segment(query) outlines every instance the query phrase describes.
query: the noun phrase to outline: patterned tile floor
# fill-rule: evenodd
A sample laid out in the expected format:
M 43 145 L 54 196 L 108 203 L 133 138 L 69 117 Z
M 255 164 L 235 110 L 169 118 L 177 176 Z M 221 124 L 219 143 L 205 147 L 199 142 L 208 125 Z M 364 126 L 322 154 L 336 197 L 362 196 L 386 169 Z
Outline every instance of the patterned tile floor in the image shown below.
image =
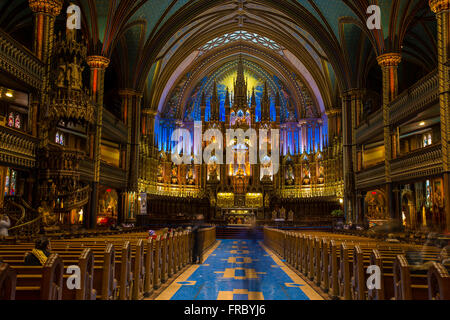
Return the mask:
M 156 300 L 322 300 L 321 296 L 315 291 L 300 277 L 289 268 L 274 254 L 260 242 L 253 240 L 220 240 L 204 257 L 203 265 L 193 265 L 181 275 L 165 290 L 158 296 Z

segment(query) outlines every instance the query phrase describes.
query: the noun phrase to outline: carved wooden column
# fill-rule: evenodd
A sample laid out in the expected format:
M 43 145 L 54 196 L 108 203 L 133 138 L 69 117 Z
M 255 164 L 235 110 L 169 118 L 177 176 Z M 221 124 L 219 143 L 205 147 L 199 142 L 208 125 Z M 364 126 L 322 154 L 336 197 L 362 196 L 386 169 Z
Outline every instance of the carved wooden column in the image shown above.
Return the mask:
M 393 202 L 391 172 L 390 162 L 392 158 L 392 142 L 390 126 L 390 109 L 389 104 L 398 96 L 398 66 L 401 61 L 401 53 L 388 53 L 380 56 L 377 59 L 382 71 L 383 82 L 382 86 L 383 90 L 383 115 L 384 133 L 385 155 L 385 173 L 387 205 L 387 212 L 393 219 L 395 216 Z
M 56 17 L 59 15 L 62 8 L 63 2 L 62 0 L 29 0 L 29 5 L 34 14 L 34 35 L 33 50 L 37 57 L 39 59 L 45 63 L 47 63 L 49 58 L 52 53 L 54 40 L 54 25 Z
M 98 187 L 100 179 L 101 155 L 101 145 L 102 127 L 103 109 L 104 87 L 104 80 L 106 68 L 108 67 L 110 61 L 108 58 L 101 56 L 89 56 L 87 59 L 87 63 L 90 68 L 91 75 L 90 76 L 90 91 L 92 100 L 97 110 L 94 136 L 93 149 L 94 173 L 94 180 L 92 186 L 92 190 L 90 202 L 90 212 L 87 224 L 89 228 L 95 228 L 96 224 L 97 216 L 98 192 Z
M 361 109 L 362 101 L 362 90 L 353 89 L 344 93 L 342 97 L 343 131 L 343 144 L 344 178 L 344 211 L 348 221 L 356 222 L 358 214 L 357 212 L 355 179 L 355 172 L 357 160 L 356 147 L 356 138 L 355 134 L 356 130 L 357 112 Z
M 128 194 L 133 193 L 137 196 L 131 199 L 137 198 L 139 190 L 138 186 L 139 176 L 139 146 L 141 130 L 141 112 L 140 108 L 142 96 L 143 95 L 131 89 L 126 89 L 118 91 L 122 99 L 122 106 L 126 115 L 126 123 L 128 131 L 126 164 L 127 174 Z M 137 202 L 132 208 L 134 208 L 134 212 L 127 212 L 127 217 L 132 220 L 133 220 L 137 211 Z
M 436 14 L 437 23 L 438 65 L 439 84 L 440 98 L 440 112 L 441 134 L 442 149 L 443 177 L 444 207 L 446 218 L 446 230 L 450 231 L 450 203 L 449 199 L 450 191 L 450 125 L 450 68 L 447 64 L 450 58 L 450 0 L 430 0 L 429 3 L 432 11 Z

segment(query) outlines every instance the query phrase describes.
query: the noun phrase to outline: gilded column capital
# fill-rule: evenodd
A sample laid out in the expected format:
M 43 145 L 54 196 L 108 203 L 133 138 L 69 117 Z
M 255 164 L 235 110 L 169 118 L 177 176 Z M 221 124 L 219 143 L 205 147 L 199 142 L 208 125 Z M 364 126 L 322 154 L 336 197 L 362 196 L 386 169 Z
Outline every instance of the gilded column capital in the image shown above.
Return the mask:
M 120 96 L 135 96 L 140 98 L 144 97 L 143 96 L 142 92 L 137 91 L 133 89 L 120 89 L 118 92 Z
M 429 0 L 429 5 L 432 11 L 436 14 L 441 12 L 450 10 L 450 0 Z
M 325 112 L 325 113 L 328 117 L 334 115 L 338 115 L 342 113 L 342 109 L 330 109 Z
M 357 97 L 361 98 L 365 93 L 365 90 L 361 89 L 352 88 L 354 89 L 350 89 L 342 93 L 341 98 L 346 98 Z
M 55 17 L 59 15 L 61 11 L 63 5 L 63 1 L 61 0 L 29 0 L 29 6 L 34 13 L 38 13 L 49 14 Z
M 156 117 L 157 113 L 158 114 L 157 110 L 153 110 L 149 108 L 144 108 L 143 110 L 142 108 L 142 113 L 150 116 L 151 117 Z
M 377 57 L 378 64 L 382 67 L 396 67 L 401 63 L 402 57 L 400 53 L 387 53 Z
M 93 56 L 88 56 L 86 60 L 90 68 L 101 69 L 105 70 L 109 65 L 110 61 L 110 59 L 103 56 L 97 55 L 91 55 Z

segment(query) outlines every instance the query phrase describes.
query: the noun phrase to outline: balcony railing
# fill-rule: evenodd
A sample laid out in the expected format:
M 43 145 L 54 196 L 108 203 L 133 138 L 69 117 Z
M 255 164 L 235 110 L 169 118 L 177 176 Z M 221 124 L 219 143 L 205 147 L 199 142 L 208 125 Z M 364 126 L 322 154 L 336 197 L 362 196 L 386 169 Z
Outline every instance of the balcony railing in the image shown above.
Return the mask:
M 74 209 L 77 209 L 82 207 L 89 202 L 89 197 L 90 189 L 89 185 L 71 192 L 58 193 L 57 197 L 58 197 L 60 205 L 55 207 L 55 212 L 68 212 Z
M 416 179 L 422 177 L 426 177 L 437 174 L 442 173 L 442 151 L 441 144 L 436 144 L 424 148 L 420 148 L 391 161 L 391 176 L 393 181 L 399 181 L 411 179 Z
M 395 100 L 391 102 L 390 109 L 390 124 L 396 124 L 412 116 L 433 105 L 439 103 L 439 80 L 437 70 L 432 72 L 420 80 L 414 85 L 398 96 Z
M 42 85 L 42 78 L 44 71 L 44 64 L 30 51 L 2 30 L 0 30 L 0 70 L 4 70 L 5 72 L 14 76 L 32 87 L 39 89 Z
M 442 173 L 442 151 L 441 144 L 435 144 L 424 148 L 421 148 L 407 154 L 401 155 L 399 158 L 391 160 L 391 180 L 394 182 L 399 182 L 423 178 Z M 357 189 L 361 189 L 369 187 L 373 187 L 381 185 L 385 183 L 385 164 L 383 162 L 375 166 L 363 170 L 356 174 L 356 185 Z
M 34 167 L 36 160 L 36 151 L 37 139 L 23 132 L 8 127 L 0 126 L 0 162 L 2 162 L 14 165 L 26 167 Z
M 356 174 L 356 188 L 361 189 L 374 186 L 381 185 L 385 183 L 385 166 L 384 162 L 379 164 L 372 167 L 366 169 Z
M 390 125 L 395 125 L 407 120 L 427 108 L 435 104 L 439 103 L 439 84 L 437 71 L 433 71 L 411 87 L 400 94 L 390 105 Z M 383 135 L 383 115 L 382 108 L 369 116 L 367 122 L 362 122 L 360 126 L 356 129 L 356 139 L 357 144 L 362 144 L 366 141 L 378 135 Z

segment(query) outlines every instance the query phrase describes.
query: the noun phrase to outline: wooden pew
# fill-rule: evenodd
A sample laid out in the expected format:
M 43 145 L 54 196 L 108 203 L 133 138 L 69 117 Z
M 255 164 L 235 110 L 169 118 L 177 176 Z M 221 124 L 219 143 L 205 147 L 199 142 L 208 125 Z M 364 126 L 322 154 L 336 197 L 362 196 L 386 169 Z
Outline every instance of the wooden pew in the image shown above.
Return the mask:
M 154 274 L 153 276 L 154 268 L 154 252 L 153 245 L 154 247 L 154 242 L 152 238 L 150 238 L 146 240 L 145 245 L 145 273 L 144 292 L 144 296 L 146 297 L 150 296 L 153 292 L 154 288 L 153 281 L 154 283 Z
M 428 281 L 426 271 L 422 270 L 413 271 L 406 258 L 404 255 L 398 255 L 394 263 L 393 271 L 394 279 L 394 294 L 395 300 L 423 300 L 428 299 Z
M 62 300 L 63 286 L 63 271 L 64 271 L 62 259 L 57 254 L 51 254 L 44 266 L 34 266 L 30 267 L 26 266 L 15 266 L 11 267 L 17 272 L 17 277 L 15 299 L 18 300 Z
M 8 264 L 4 263 L 0 263 L 0 300 L 15 300 L 16 287 L 17 277 L 16 271 L 9 266 Z
M 70 274 L 64 273 L 63 277 L 65 280 L 63 288 L 63 300 L 96 300 L 96 291 L 94 288 L 94 255 L 90 248 L 85 248 L 79 255 L 59 253 L 59 257 L 63 259 L 64 269 L 65 270 L 72 266 L 76 266 L 79 267 L 80 273 L 80 277 L 79 281 L 80 285 L 80 289 L 69 289 L 66 280 L 70 278 Z M 15 267 L 26 267 L 23 259 L 26 252 L 22 251 L 10 251 L 8 255 L 2 254 L 4 261 Z
M 161 276 L 162 258 L 161 237 L 162 236 L 158 235 L 155 240 L 154 243 L 154 260 L 153 258 L 154 264 L 154 278 L 153 283 L 154 289 L 158 289 L 160 286 L 162 282 L 161 281 Z
M 83 250 L 78 262 L 78 266 L 80 269 L 80 289 L 72 290 L 74 289 L 69 289 L 67 285 L 63 285 L 63 300 L 96 300 L 96 296 L 97 292 L 94 288 L 94 256 L 90 248 L 87 248 Z
M 143 239 L 139 239 L 135 247 L 135 253 L 132 258 L 133 272 L 133 283 L 132 300 L 139 300 L 143 299 L 144 295 L 145 277 L 145 251 Z
M 428 292 L 428 296 L 429 300 L 450 300 L 450 274 L 449 276 L 450 265 L 443 265 L 437 262 L 433 262 L 429 269 L 427 274 Z

